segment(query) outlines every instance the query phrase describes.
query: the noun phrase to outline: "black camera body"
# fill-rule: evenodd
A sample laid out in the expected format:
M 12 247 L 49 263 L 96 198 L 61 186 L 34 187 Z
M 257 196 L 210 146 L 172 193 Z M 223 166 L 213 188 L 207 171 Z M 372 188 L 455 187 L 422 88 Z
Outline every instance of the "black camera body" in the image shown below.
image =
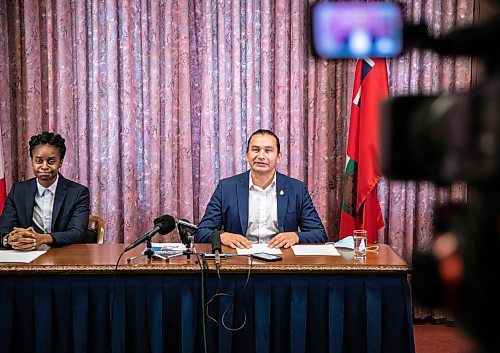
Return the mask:
M 500 76 L 493 76 L 471 91 L 458 94 L 445 94 L 438 96 L 401 96 L 390 99 L 382 104 L 381 125 L 381 172 L 390 179 L 403 180 L 423 180 L 432 181 L 439 185 L 449 185 L 458 181 L 465 181 L 478 186 L 498 179 L 500 175 Z
M 415 300 L 422 305 L 432 309 L 438 308 L 448 310 L 464 329 L 475 338 L 481 350 L 488 352 L 497 350 L 496 333 L 500 327 L 498 320 L 500 309 L 496 302 L 496 280 L 500 250 L 500 49 L 494 44 L 500 36 L 500 22 L 498 18 L 486 23 L 458 29 L 438 39 L 430 38 L 420 26 L 410 26 L 406 36 L 406 46 L 430 49 L 442 55 L 477 56 L 485 65 L 485 75 L 478 85 L 465 92 L 435 96 L 409 96 L 395 97 L 386 101 L 381 108 L 381 169 L 383 174 L 390 179 L 402 180 L 431 181 L 440 186 L 447 186 L 460 181 L 466 181 L 472 196 L 467 203 L 457 204 L 453 203 L 436 206 L 434 224 L 434 242 L 431 249 L 426 251 L 414 251 L 412 269 L 412 286 Z

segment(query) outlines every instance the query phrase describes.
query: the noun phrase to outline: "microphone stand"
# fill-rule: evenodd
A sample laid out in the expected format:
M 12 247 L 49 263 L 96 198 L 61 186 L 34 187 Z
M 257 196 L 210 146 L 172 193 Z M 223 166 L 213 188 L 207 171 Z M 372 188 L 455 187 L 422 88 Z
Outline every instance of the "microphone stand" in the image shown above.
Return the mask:
M 147 240 L 146 245 L 147 243 L 146 248 L 143 254 L 147 256 L 148 260 L 151 260 L 153 255 L 155 255 L 154 251 L 152 249 L 151 237 L 148 237 Z
M 186 246 L 186 250 L 183 251 L 183 254 L 186 255 L 186 256 L 189 261 L 191 254 L 195 253 L 192 250 L 192 241 L 194 237 L 193 235 L 189 235 L 187 238 L 187 241 L 185 245 Z
M 192 254 L 194 253 L 193 249 L 193 245 L 194 233 L 191 231 L 183 227 L 178 227 L 179 235 L 181 241 L 187 249 L 182 252 L 183 255 L 186 255 L 187 259 L 189 260 Z
M 130 263 L 131 261 L 136 259 L 142 256 L 147 256 L 148 260 L 152 260 L 153 258 L 157 258 L 168 262 L 169 261 L 169 257 L 165 257 L 159 254 L 155 253 L 152 249 L 151 237 L 146 238 L 146 248 L 142 254 L 131 257 L 127 259 L 127 263 Z

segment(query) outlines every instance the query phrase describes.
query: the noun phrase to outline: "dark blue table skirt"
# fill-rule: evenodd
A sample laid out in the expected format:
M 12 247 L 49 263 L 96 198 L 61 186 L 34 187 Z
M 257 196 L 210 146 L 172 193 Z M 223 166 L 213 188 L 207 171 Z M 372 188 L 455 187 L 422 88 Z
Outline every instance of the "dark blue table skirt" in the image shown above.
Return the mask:
M 201 275 L 70 275 L 4 276 L 0 277 L 0 352 L 203 352 L 203 340 Z M 245 289 L 245 275 L 221 274 L 220 291 L 230 296 L 220 296 L 208 306 L 209 313 L 218 321 L 219 325 L 206 318 L 207 352 L 254 352 L 258 353 L 289 352 L 389 353 L 394 352 L 414 352 L 411 304 L 408 284 L 405 275 L 323 275 L 253 274 Z M 212 274 L 206 278 L 205 296 L 207 300 L 216 292 L 218 278 Z M 243 323 L 246 314 L 246 323 L 240 331 L 231 331 L 223 327 L 222 322 L 229 328 L 236 328 Z

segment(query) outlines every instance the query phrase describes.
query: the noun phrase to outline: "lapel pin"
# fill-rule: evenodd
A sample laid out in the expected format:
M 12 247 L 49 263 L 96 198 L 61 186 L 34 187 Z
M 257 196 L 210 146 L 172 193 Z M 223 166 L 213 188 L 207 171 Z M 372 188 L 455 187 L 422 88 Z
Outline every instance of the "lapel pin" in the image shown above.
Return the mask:
M 284 195 L 284 191 L 282 190 L 281 189 L 279 193 L 282 197 Z

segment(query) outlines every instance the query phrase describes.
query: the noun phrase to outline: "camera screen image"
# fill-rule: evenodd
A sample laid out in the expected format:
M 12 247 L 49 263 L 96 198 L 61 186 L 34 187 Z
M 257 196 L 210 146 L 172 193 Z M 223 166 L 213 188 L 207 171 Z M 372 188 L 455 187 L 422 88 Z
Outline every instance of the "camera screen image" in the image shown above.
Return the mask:
M 387 2 L 371 3 L 347 2 L 325 2 L 314 5 L 312 9 L 312 26 L 313 48 L 317 56 L 327 59 L 340 58 L 360 58 L 369 56 L 376 57 L 394 57 L 402 52 L 402 39 L 403 21 L 400 7 L 396 4 Z

